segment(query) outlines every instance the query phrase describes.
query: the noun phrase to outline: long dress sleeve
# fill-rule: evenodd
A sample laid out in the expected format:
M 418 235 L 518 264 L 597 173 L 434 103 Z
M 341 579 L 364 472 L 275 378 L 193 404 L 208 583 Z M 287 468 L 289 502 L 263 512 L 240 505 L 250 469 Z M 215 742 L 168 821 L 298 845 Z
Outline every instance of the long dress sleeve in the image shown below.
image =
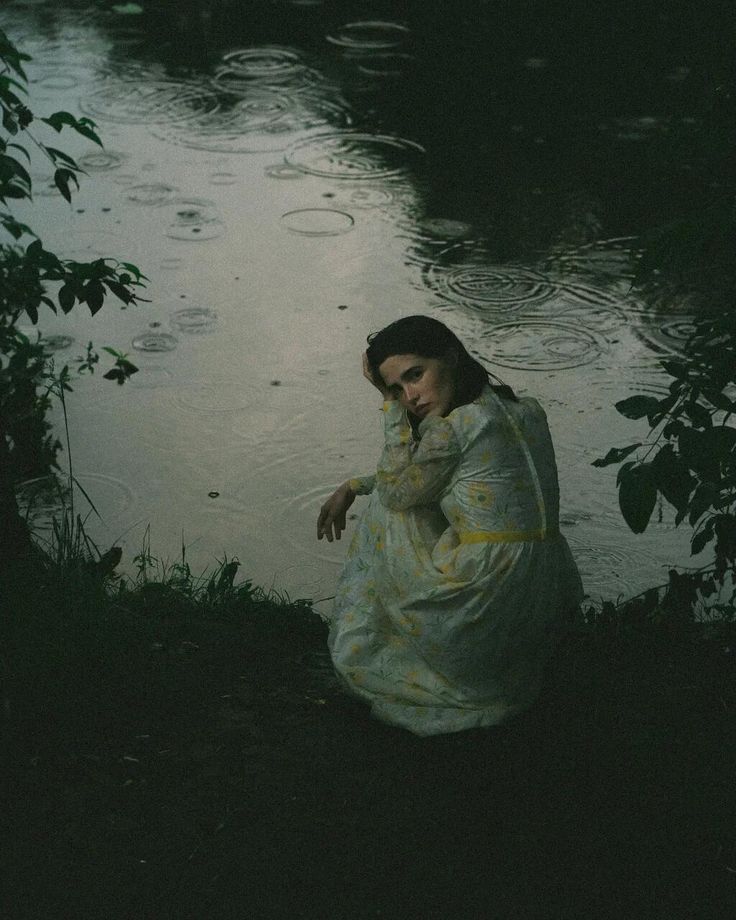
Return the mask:
M 418 445 L 414 443 L 406 414 L 397 401 L 388 401 L 384 404 L 385 446 L 379 462 L 376 477 L 376 487 L 383 506 L 395 511 L 403 511 L 412 507 L 432 504 L 437 501 L 447 486 L 460 459 L 460 448 L 451 423 L 444 418 L 430 417 L 421 422 L 419 429 L 421 439 Z
M 367 495 L 372 493 L 375 487 L 376 477 L 374 473 L 369 475 L 354 477 L 349 480 L 349 484 L 352 491 L 357 495 Z

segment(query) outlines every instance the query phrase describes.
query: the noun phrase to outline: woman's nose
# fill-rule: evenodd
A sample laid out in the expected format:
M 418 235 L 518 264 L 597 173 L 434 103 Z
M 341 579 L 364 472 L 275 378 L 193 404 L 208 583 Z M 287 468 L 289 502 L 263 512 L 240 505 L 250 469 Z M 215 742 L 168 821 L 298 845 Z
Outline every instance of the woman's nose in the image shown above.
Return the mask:
M 415 387 L 410 385 L 406 385 L 405 390 L 405 397 L 407 402 L 412 404 L 416 402 L 418 398 L 418 392 Z

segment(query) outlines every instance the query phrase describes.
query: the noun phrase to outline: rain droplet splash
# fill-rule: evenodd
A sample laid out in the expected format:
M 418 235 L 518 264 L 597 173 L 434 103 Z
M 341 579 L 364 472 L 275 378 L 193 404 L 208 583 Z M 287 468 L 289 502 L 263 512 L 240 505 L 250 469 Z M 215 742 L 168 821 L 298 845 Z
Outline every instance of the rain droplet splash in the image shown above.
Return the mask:
M 352 133 L 335 133 L 315 136 L 295 144 L 286 152 L 285 159 L 287 163 L 313 175 L 336 179 L 372 179 L 398 176 L 415 167 L 424 152 L 424 148 L 412 141 L 398 137 Z
M 198 114 L 216 110 L 219 104 L 215 92 L 204 87 L 173 82 L 149 80 L 142 73 L 136 81 L 111 80 L 83 99 L 79 105 L 87 114 L 100 119 L 122 124 L 144 124 L 174 122 L 191 118 Z
M 638 338 L 654 351 L 660 354 L 671 355 L 684 354 L 689 339 L 698 330 L 694 319 L 691 315 L 659 314 L 654 311 L 650 314 L 644 314 L 638 324 L 634 326 L 634 331 Z
M 128 189 L 126 196 L 128 200 L 132 201 L 139 204 L 155 206 L 171 202 L 175 198 L 178 193 L 177 189 L 162 183 L 146 184 L 136 185 Z
M 41 342 L 45 352 L 55 352 L 67 349 L 73 344 L 74 338 L 68 335 L 60 334 L 43 337 Z
M 356 21 L 344 25 L 331 34 L 326 36 L 327 41 L 350 52 L 368 53 L 374 51 L 385 51 L 396 48 L 405 43 L 411 33 L 408 27 L 398 23 L 387 21 Z
M 165 333 L 157 333 L 145 332 L 132 339 L 132 347 L 139 351 L 149 353 L 157 353 L 173 351 L 177 346 L 177 339 L 172 335 Z
M 270 178 L 286 180 L 299 179 L 303 178 L 305 174 L 302 170 L 284 163 L 282 164 L 275 164 L 267 166 L 264 171 L 266 176 Z
M 291 232 L 307 236 L 333 236 L 343 234 L 353 229 L 355 222 L 353 217 L 345 212 L 329 209 L 298 209 L 284 213 L 281 218 L 284 226 Z
M 108 150 L 101 150 L 92 152 L 84 155 L 78 160 L 78 164 L 84 169 L 88 171 L 106 171 L 120 168 L 127 158 L 126 154 Z
M 215 82 L 230 88 L 237 82 L 256 82 L 271 85 L 310 83 L 320 78 L 319 74 L 307 67 L 298 51 L 291 48 L 279 46 L 261 46 L 232 51 L 223 56 L 223 66 L 215 78 Z
M 224 231 L 224 225 L 217 214 L 214 203 L 209 201 L 197 199 L 184 199 L 173 203 L 173 212 L 172 219 L 166 231 L 167 236 L 174 239 L 189 241 L 209 240 L 220 236 Z
M 493 326 L 482 332 L 477 350 L 472 350 L 481 359 L 500 366 L 531 371 L 543 371 L 568 369 L 591 363 L 605 352 L 605 342 L 592 331 L 575 326 L 550 321 L 520 320 Z
M 309 91 L 288 92 L 288 87 L 265 87 L 260 84 L 245 83 L 235 91 L 228 87 L 228 96 L 221 95 L 221 107 L 217 112 L 205 113 L 183 122 L 155 127 L 152 132 L 168 141 L 190 148 L 221 153 L 257 153 L 282 151 L 287 149 L 299 132 L 324 130 L 330 127 L 343 127 L 351 122 L 346 104 Z
M 217 315 L 213 310 L 206 308 L 198 308 L 194 307 L 179 310 L 174 312 L 171 316 L 171 325 L 183 332 L 191 334 L 199 334 L 212 332 L 217 324 Z
M 487 312 L 504 313 L 519 311 L 532 305 L 551 300 L 559 293 L 558 285 L 544 274 L 520 265 L 495 266 L 490 261 L 490 256 L 481 250 L 468 250 L 460 245 L 441 252 L 436 260 L 425 267 L 423 277 L 425 285 L 444 300 L 480 308 Z

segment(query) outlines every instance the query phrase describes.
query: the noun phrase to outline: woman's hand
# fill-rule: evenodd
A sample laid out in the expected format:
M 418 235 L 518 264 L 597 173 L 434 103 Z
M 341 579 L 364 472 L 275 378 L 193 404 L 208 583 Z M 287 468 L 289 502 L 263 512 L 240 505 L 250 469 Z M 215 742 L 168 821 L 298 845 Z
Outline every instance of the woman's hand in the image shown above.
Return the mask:
M 355 500 L 356 494 L 350 487 L 349 482 L 345 482 L 337 488 L 322 506 L 318 517 L 317 528 L 317 537 L 320 541 L 324 535 L 330 543 L 335 539 L 340 540 L 342 531 L 346 529 L 346 513 Z
M 362 358 L 362 366 L 363 374 L 373 386 L 377 388 L 383 397 L 384 401 L 393 399 L 394 398 L 385 386 L 381 378 L 375 379 L 370 366 L 367 355 L 367 352 L 364 352 Z

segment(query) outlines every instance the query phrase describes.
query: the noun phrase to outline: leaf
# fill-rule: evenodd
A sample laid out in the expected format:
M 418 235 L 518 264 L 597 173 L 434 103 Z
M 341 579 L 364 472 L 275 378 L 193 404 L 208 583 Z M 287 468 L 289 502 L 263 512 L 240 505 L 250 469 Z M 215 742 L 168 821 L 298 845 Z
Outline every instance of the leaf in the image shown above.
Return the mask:
M 61 193 L 66 200 L 71 204 L 71 193 L 69 189 L 69 181 L 72 180 L 79 190 L 79 184 L 75 175 L 72 171 L 65 168 L 58 168 L 54 174 L 54 182 Z
M 696 485 L 696 480 L 690 473 L 687 467 L 675 452 L 672 445 L 667 445 L 659 450 L 652 463 L 651 467 L 657 488 L 668 502 L 674 506 L 679 512 L 686 509 L 690 495 Z
M 75 304 L 76 298 L 73 287 L 69 283 L 65 284 L 59 289 L 58 296 L 59 303 L 62 309 L 65 314 L 69 313 Z
M 650 463 L 646 463 L 632 466 L 622 477 L 619 487 L 619 505 L 625 521 L 634 533 L 642 533 L 646 529 L 656 504 L 657 496 L 657 489 Z
M 43 145 L 45 150 L 51 157 L 54 162 L 60 160 L 73 170 L 78 170 L 79 168 L 74 159 L 62 151 L 47 145 Z
M 103 374 L 103 379 L 115 380 L 121 386 L 125 381 L 125 374 L 120 368 L 115 367 Z
M 103 305 L 105 294 L 104 288 L 101 282 L 96 280 L 92 280 L 86 284 L 83 290 L 84 294 L 84 299 L 88 305 L 91 314 L 95 315 Z
M 675 377 L 679 381 L 687 380 L 687 366 L 684 360 L 671 359 L 661 361 L 660 363 L 663 369 L 671 376 Z
M 616 410 L 622 415 L 631 419 L 637 419 L 652 415 L 660 409 L 660 401 L 654 397 L 638 395 L 636 395 L 615 403 Z
M 617 474 L 616 482 L 617 486 L 620 485 L 622 479 L 626 474 L 628 470 L 632 468 L 636 465 L 636 461 L 629 461 L 620 468 Z
M 107 278 L 105 283 L 114 295 L 124 303 L 127 304 L 131 303 L 134 299 L 134 295 L 122 284 Z
M 62 130 L 65 125 L 72 126 L 76 124 L 76 119 L 71 113 L 61 110 L 63 111 L 58 111 L 47 117 L 40 120 L 48 124 L 58 132 Z
M 30 164 L 31 162 L 31 157 L 27 150 L 21 145 L 16 143 L 11 142 L 6 145 L 6 149 L 8 148 L 12 148 L 17 150 L 24 155 Z
M 6 154 L 0 154 L 0 181 L 16 183 L 26 187 L 29 194 L 30 193 L 32 182 L 30 175 L 22 164 L 16 159 Z
M 681 431 L 685 430 L 685 426 L 683 422 L 678 419 L 673 419 L 664 426 L 662 433 L 664 437 L 668 439 L 678 436 Z
M 86 124 L 81 123 L 85 120 L 82 120 L 73 126 L 74 130 L 78 133 L 92 141 L 102 148 L 104 146 L 101 140 L 93 128 Z
M 711 426 L 711 417 L 712 413 L 707 409 L 698 403 L 693 401 L 688 403 L 685 407 L 685 413 L 695 426 L 699 428 L 706 428 Z
M 26 247 L 26 258 L 33 261 L 39 260 L 43 252 L 43 247 L 40 239 L 37 238 Z
M 17 240 L 25 234 L 33 235 L 33 231 L 27 225 L 16 220 L 9 214 L 4 214 L 0 216 L 0 224 Z
M 131 263 L 125 262 L 120 262 L 121 266 L 135 276 L 138 281 L 142 279 L 148 280 L 145 275 L 143 275 L 137 266 Z
M 2 119 L 3 128 L 7 131 L 7 133 L 14 136 L 18 133 L 19 129 L 18 121 L 12 112 L 3 106 Z
M 604 467 L 612 464 L 621 462 L 628 455 L 641 446 L 641 441 L 634 444 L 619 448 L 611 448 L 605 456 L 594 461 L 590 464 L 596 467 Z
M 130 376 L 133 374 L 138 372 L 138 367 L 133 364 L 129 361 L 121 357 L 118 361 L 118 366 L 125 372 L 126 376 Z
M 720 493 L 719 487 L 711 482 L 701 482 L 694 491 L 689 503 L 689 522 L 691 526 L 694 526 L 701 516 L 710 508 L 717 499 Z
M 736 401 L 730 399 L 723 393 L 716 390 L 704 389 L 703 394 L 704 398 L 716 408 L 723 411 L 732 412 L 736 409 Z

